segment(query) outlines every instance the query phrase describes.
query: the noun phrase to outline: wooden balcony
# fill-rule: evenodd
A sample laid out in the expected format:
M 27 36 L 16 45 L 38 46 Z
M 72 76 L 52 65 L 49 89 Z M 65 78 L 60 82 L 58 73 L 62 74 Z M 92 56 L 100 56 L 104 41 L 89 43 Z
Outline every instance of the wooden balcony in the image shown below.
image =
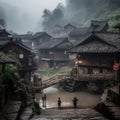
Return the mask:
M 107 74 L 103 73 L 105 74 L 95 74 L 97 75 L 93 74 L 84 74 L 73 76 L 71 77 L 75 80 L 84 81 L 90 81 L 103 80 L 112 80 L 113 79 L 114 81 L 115 77 L 115 74 L 113 73 L 105 73 Z

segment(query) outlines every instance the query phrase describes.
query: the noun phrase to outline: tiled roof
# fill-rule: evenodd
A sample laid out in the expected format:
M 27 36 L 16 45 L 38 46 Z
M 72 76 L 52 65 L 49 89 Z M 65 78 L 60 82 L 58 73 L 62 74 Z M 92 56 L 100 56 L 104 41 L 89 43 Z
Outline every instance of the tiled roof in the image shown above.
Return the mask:
M 39 46 L 39 49 L 52 49 L 56 47 L 66 40 L 68 39 L 66 38 L 54 38 L 49 41 L 44 43 Z
M 91 25 L 88 30 L 90 32 L 95 31 L 96 32 L 100 32 L 106 27 L 108 27 L 108 22 L 106 21 L 98 21 L 92 20 L 91 23 Z
M 27 39 L 28 40 L 32 39 L 32 34 L 23 34 L 19 35 L 13 35 L 13 38 L 23 39 Z
M 80 38 L 79 42 L 70 50 L 70 52 L 74 52 L 79 53 L 79 52 L 84 53 L 109 53 L 120 52 L 120 35 L 117 33 L 112 33 L 106 32 L 108 33 L 94 33 L 94 34 L 92 33 Z
M 73 37 L 77 36 L 75 37 L 80 37 L 88 32 L 88 28 L 86 27 L 80 27 L 82 28 L 77 28 L 73 30 L 69 33 L 69 36 L 72 36 L 70 37 L 75 36 Z
M 45 32 L 37 32 L 37 33 L 33 35 L 33 39 L 35 39 L 44 35 L 46 35 L 52 37 L 50 35 Z

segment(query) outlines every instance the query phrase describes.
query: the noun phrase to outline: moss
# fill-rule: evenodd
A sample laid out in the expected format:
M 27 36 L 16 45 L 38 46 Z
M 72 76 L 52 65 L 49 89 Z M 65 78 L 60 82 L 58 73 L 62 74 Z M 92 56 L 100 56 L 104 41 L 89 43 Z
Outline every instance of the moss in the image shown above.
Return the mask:
M 32 110 L 33 114 L 39 115 L 41 113 L 41 109 L 39 105 L 40 104 L 34 101 L 32 104 Z

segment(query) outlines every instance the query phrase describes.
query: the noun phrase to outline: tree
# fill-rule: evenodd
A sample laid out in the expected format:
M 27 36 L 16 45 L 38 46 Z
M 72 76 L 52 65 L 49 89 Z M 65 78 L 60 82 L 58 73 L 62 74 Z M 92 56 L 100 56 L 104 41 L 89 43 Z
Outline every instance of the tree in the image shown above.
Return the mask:
M 16 91 L 14 90 L 18 88 L 17 87 L 21 79 L 19 74 L 19 70 L 21 66 L 21 65 L 18 59 L 17 60 L 17 55 L 15 53 L 11 52 L 9 52 L 8 55 L 8 57 L 12 58 L 16 63 L 17 64 L 5 64 L 4 70 L 1 76 L 1 84 L 6 85 L 8 87 L 9 91 L 7 92 L 12 92 L 12 93 Z

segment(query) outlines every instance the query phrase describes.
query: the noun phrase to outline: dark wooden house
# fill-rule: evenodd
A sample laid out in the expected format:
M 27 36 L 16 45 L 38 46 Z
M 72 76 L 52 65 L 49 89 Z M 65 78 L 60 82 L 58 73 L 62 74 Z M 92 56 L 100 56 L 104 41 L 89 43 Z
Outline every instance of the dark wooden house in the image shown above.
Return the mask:
M 5 52 L 3 53 L 7 53 L 11 51 L 12 52 L 16 53 L 16 54 L 22 65 L 21 71 L 20 69 L 21 75 L 22 77 L 30 80 L 32 72 L 36 69 L 35 56 L 35 55 L 32 51 L 31 49 L 26 46 L 21 42 L 16 40 L 11 39 L 11 40 L 2 46 L 0 47 L 0 51 Z
M 57 38 L 64 37 L 68 37 L 68 35 L 72 30 L 76 28 L 75 26 L 69 23 L 64 26 L 59 25 L 55 25 L 55 26 L 51 32 L 51 34 L 54 38 L 57 37 Z
M 67 39 L 69 38 L 54 38 L 49 41 L 40 45 L 39 48 L 39 52 L 41 64 L 42 67 L 56 67 L 64 65 L 68 65 L 69 63 L 69 56 L 66 52 L 66 50 L 72 46 L 71 42 Z
M 72 54 L 76 54 L 75 65 L 76 63 L 77 69 L 77 75 L 79 79 L 84 80 L 93 80 L 97 79 L 102 80 L 102 79 L 106 80 L 109 79 L 113 79 L 115 74 L 114 75 L 113 65 L 116 63 L 120 63 L 120 34 L 118 33 L 112 33 L 108 32 L 102 33 L 96 33 L 92 32 L 94 33 L 89 33 L 86 35 L 80 38 L 76 45 L 69 51 Z
M 71 42 L 74 43 L 77 41 L 79 41 L 79 38 L 84 35 L 88 32 L 88 28 L 86 27 L 82 27 L 80 28 L 76 28 L 70 32 L 68 36 Z
M 108 22 L 106 21 L 98 21 L 92 20 L 90 26 L 88 27 L 79 27 L 74 29 L 70 32 L 68 36 L 70 41 L 74 44 L 76 41 L 79 41 L 79 39 L 82 35 L 83 36 L 88 33 L 95 32 L 107 32 L 108 28 Z
M 92 19 L 91 24 L 88 30 L 90 32 L 94 32 L 92 31 L 97 32 L 107 32 L 108 28 L 108 21 L 99 21 L 93 20 Z
M 32 49 L 33 47 L 32 34 L 18 34 L 11 36 L 15 39 L 19 40 L 23 42 L 23 44 Z
M 64 29 L 66 33 L 69 33 L 76 28 L 76 27 L 69 23 L 68 24 L 64 26 Z
M 34 48 L 36 48 L 42 43 L 49 41 L 49 40 L 53 37 L 48 34 L 49 33 L 43 32 L 38 32 L 34 34 L 32 38 L 33 43 L 34 45 L 33 44 Z

